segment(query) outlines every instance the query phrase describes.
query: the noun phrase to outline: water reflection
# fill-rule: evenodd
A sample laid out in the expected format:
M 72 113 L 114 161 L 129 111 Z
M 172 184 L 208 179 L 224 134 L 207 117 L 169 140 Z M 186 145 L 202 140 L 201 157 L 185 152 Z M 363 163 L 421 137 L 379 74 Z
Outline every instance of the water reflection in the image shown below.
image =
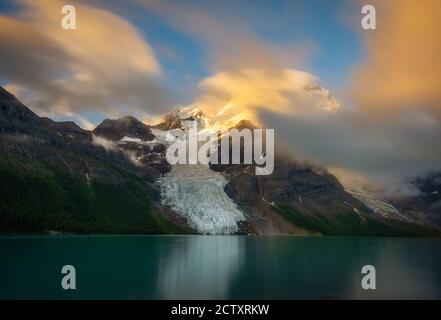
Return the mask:
M 408 239 L 344 238 L 249 237 L 200 237 L 176 238 L 169 242 L 166 248 L 162 248 L 158 263 L 158 279 L 157 284 L 158 298 L 173 299 L 312 299 L 378 299 L 441 298 L 441 256 L 437 253 L 441 243 L 436 240 Z M 377 276 L 377 290 L 366 290 L 361 289 L 362 267 L 368 264 L 375 265 Z
M 5 237 L 0 240 L 0 299 L 233 299 L 318 299 L 323 298 L 364 299 L 441 299 L 441 239 L 414 239 L 307 237 L 175 236 L 53 236 L 48 237 Z M 61 290 L 61 265 L 73 264 L 77 270 L 77 291 Z M 375 265 L 377 278 L 377 289 L 366 291 L 361 289 L 361 267 L 366 264 Z
M 167 250 L 162 250 L 158 264 L 159 271 L 157 288 L 160 298 L 173 299 L 187 299 L 195 297 L 203 299 L 221 299 L 227 297 L 230 284 L 241 268 L 245 254 L 244 237 L 228 236 L 195 236 L 178 238 L 173 242 L 173 246 L 167 248 Z
M 441 297 L 441 276 L 437 267 L 441 266 L 440 256 L 436 251 L 441 243 L 437 240 L 419 239 L 381 239 L 381 241 L 366 241 L 364 246 L 360 247 L 360 261 L 359 265 L 370 264 L 374 265 L 376 269 L 377 279 L 377 288 L 373 291 L 366 291 L 361 289 L 360 282 L 360 273 L 353 271 L 352 278 L 347 296 L 353 299 L 432 299 Z

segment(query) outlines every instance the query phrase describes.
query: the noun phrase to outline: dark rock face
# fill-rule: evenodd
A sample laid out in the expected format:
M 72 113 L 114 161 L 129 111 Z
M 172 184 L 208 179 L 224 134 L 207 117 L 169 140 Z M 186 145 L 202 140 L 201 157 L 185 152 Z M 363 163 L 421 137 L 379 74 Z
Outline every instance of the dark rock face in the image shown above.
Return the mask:
M 45 133 L 42 120 L 34 113 L 16 99 L 16 97 L 0 86 L 0 132 L 17 132 L 33 134 L 41 133 Z
M 66 121 L 56 122 L 49 118 L 43 117 L 41 119 L 47 127 L 53 128 L 54 130 L 58 132 L 62 132 L 67 134 L 71 133 L 72 134 L 89 134 L 90 132 L 81 128 L 77 124 L 72 121 Z
M 112 120 L 106 119 L 92 131 L 96 136 L 101 136 L 105 138 L 110 140 L 117 141 L 121 139 L 125 136 L 133 138 L 138 138 L 144 141 L 152 141 L 155 137 L 148 126 L 143 123 L 135 118 L 131 116 L 127 116 L 116 120 Z
M 133 117 L 129 116 L 116 120 L 105 120 L 93 130 L 93 134 L 97 136 L 103 137 L 114 142 L 115 146 L 131 158 L 133 163 L 138 166 L 144 177 L 152 182 L 158 179 L 160 175 L 170 171 L 170 166 L 165 157 L 165 149 L 164 145 L 152 143 L 148 143 L 156 138 L 149 127 L 140 121 Z M 142 141 L 121 141 L 122 137 L 136 138 Z
M 434 205 L 438 204 L 441 200 L 441 172 L 434 173 L 430 173 L 423 177 L 421 177 L 415 180 L 415 184 L 421 193 L 421 197 L 425 199 L 429 205 Z
M 0 137 L 1 147 L 8 151 L 4 152 L 7 155 L 21 154 L 27 157 L 29 161 L 37 161 L 42 160 L 56 166 L 60 166 L 68 169 L 70 173 L 84 176 L 85 172 L 85 159 L 90 158 L 96 161 L 102 161 L 114 165 L 120 166 L 128 170 L 137 170 L 124 155 L 118 151 L 110 152 L 92 144 L 92 136 L 91 132 L 83 129 L 74 123 L 69 121 L 63 122 L 56 122 L 48 118 L 40 118 L 0 86 L 1 99 L 0 97 L 0 114 L 1 124 Z M 97 171 L 105 172 L 97 167 Z M 105 179 L 106 175 L 99 176 Z
M 335 214 L 347 213 L 353 215 L 357 215 L 353 210 L 367 210 L 360 202 L 344 191 L 337 179 L 325 171 L 318 173 L 309 165 L 299 163 L 281 154 L 275 154 L 274 172 L 269 175 L 255 175 L 256 164 L 227 165 L 223 164 L 210 164 L 211 169 L 222 173 L 229 181 L 225 191 L 248 215 L 260 233 L 293 233 L 308 234 L 308 230 L 301 230 L 274 211 L 276 207 L 286 206 L 295 208 L 307 216 L 324 215 L 331 218 Z M 253 130 L 257 128 L 252 122 L 244 120 L 232 128 L 240 130 L 247 128 Z M 243 148 L 241 148 L 241 162 L 243 159 Z M 219 158 L 222 149 L 219 144 Z M 231 156 L 231 142 L 230 144 L 230 158 Z
M 415 179 L 410 183 L 417 189 L 417 194 L 413 196 L 398 197 L 390 199 L 389 200 L 399 211 L 414 217 L 423 223 L 436 226 L 441 227 L 441 172 L 432 172 Z
M 328 174 L 318 174 L 313 169 L 282 158 L 276 158 L 273 174 L 266 176 L 255 176 L 255 165 L 234 165 L 221 167 L 221 170 L 226 177 L 229 183 L 226 189 L 227 194 L 236 201 L 241 208 L 245 211 L 256 224 L 257 229 L 262 233 L 285 233 L 298 232 L 288 221 L 282 222 L 283 218 L 278 217 L 271 213 L 272 207 L 285 206 L 293 207 L 308 215 L 322 214 L 331 217 L 336 214 L 348 212 L 353 213 L 353 208 L 362 211 L 364 206 L 344 191 L 342 187 L 335 178 Z M 219 168 L 212 165 L 213 170 Z

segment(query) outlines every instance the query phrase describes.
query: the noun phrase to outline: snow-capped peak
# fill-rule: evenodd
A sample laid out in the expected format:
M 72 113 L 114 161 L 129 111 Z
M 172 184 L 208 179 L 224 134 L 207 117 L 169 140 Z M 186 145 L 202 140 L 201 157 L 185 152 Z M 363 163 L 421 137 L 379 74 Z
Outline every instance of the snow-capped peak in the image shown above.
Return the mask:
M 164 118 L 163 126 L 167 129 L 184 128 L 188 127 L 189 123 L 193 121 L 197 121 L 198 128 L 206 128 L 210 126 L 210 122 L 209 118 L 200 108 L 192 106 L 187 106 L 185 107 L 180 107 L 175 109 L 166 115 Z
M 340 102 L 336 100 L 329 90 L 323 88 L 315 84 L 309 84 L 304 87 L 305 92 L 308 96 L 317 99 L 317 105 L 327 111 L 335 111 L 340 108 Z

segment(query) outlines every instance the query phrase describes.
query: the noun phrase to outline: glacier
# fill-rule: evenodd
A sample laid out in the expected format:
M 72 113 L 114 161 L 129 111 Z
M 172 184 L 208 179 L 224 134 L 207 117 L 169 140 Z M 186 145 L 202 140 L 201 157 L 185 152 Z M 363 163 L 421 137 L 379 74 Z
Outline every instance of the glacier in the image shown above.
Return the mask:
M 198 164 L 196 165 L 173 165 L 171 171 L 164 175 L 158 182 L 161 192 L 161 202 L 183 216 L 187 218 L 188 223 L 199 232 L 203 234 L 232 234 L 239 231 L 238 222 L 246 220 L 243 214 L 231 198 L 225 193 L 224 188 L 227 183 L 226 179 L 219 173 L 211 170 L 208 165 Z

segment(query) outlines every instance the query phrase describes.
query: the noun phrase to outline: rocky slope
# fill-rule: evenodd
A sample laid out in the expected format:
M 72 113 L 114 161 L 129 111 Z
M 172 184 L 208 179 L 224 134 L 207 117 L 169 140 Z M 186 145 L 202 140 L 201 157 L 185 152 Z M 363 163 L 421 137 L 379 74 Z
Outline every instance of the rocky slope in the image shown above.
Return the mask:
M 120 140 L 126 137 L 137 139 L 139 139 L 142 141 L 149 141 L 153 140 L 155 136 L 152 133 L 149 127 L 140 121 L 135 118 L 131 116 L 127 116 L 120 119 L 114 120 L 106 119 L 93 130 L 93 134 L 101 136 L 110 140 Z
M 423 224 L 441 226 L 441 172 L 431 172 L 423 176 L 414 179 L 410 182 L 416 190 L 415 195 L 410 195 L 398 197 L 389 197 L 385 200 L 389 202 L 400 212 Z
M 164 217 L 154 205 L 160 194 L 142 168 L 133 164 L 124 151 L 119 149 L 107 150 L 93 143 L 93 135 L 70 122 L 57 123 L 49 119 L 40 118 L 4 89 L 0 89 L 0 233 L 47 233 L 53 231 L 72 233 L 181 233 L 185 231 Z
M 400 236 L 437 235 L 439 231 L 411 222 L 395 218 L 384 218 L 353 196 L 345 191 L 343 187 L 334 176 L 322 168 L 316 168 L 306 163 L 299 163 L 282 152 L 277 152 L 275 158 L 274 172 L 270 175 L 255 176 L 255 165 L 224 165 L 212 164 L 211 168 L 222 173 L 228 181 L 226 191 L 245 213 L 258 232 L 264 234 L 290 233 L 297 234 L 350 235 L 395 235 Z M 257 127 L 248 121 L 242 121 L 234 127 L 239 129 L 248 128 L 253 130 Z

